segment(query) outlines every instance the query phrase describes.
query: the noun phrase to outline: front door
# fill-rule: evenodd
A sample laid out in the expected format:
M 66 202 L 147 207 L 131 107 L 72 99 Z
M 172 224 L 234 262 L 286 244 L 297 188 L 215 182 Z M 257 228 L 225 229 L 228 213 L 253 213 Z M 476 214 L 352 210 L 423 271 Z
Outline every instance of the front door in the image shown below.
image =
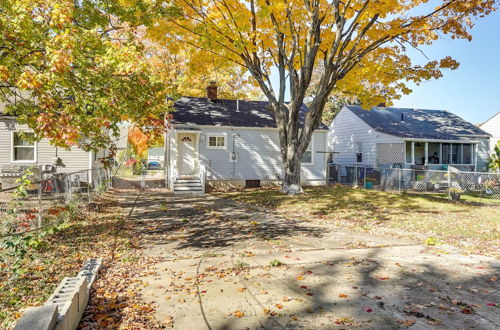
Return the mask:
M 196 135 L 192 133 L 179 133 L 178 136 L 178 159 L 177 164 L 178 168 L 178 172 L 180 176 L 191 176 L 195 174 L 196 162 Z

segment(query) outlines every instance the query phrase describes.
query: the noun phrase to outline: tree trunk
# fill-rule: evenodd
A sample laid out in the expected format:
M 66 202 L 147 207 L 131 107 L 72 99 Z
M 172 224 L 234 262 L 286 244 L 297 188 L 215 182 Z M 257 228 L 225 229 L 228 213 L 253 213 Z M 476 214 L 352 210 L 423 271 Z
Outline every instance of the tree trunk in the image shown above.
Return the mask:
M 283 192 L 289 195 L 295 195 L 303 193 L 303 190 L 300 181 L 301 164 L 300 157 L 298 157 L 298 153 L 294 152 L 293 151 L 293 155 L 292 155 L 283 161 L 285 175 L 282 187 Z

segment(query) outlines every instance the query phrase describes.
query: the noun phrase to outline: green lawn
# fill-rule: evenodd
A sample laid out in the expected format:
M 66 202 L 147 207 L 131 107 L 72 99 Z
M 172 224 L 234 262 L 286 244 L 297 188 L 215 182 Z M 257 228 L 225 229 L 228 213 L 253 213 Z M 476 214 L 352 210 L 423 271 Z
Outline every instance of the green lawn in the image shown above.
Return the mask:
M 431 241 L 435 240 L 461 247 L 473 253 L 495 254 L 499 252 L 500 232 L 500 206 L 488 206 L 482 207 L 464 203 L 451 202 L 438 197 L 413 194 L 400 194 L 367 190 L 341 186 L 331 187 L 305 187 L 305 194 L 298 196 L 287 196 L 282 194 L 279 189 L 251 189 L 228 192 L 213 192 L 216 196 L 272 208 L 288 216 L 305 220 L 313 219 L 332 222 L 340 226 L 369 231 L 388 231 L 383 229 L 398 229 L 397 231 L 389 230 L 395 234 L 407 235 L 419 239 L 432 237 Z M 420 233 L 425 235 L 412 234 Z

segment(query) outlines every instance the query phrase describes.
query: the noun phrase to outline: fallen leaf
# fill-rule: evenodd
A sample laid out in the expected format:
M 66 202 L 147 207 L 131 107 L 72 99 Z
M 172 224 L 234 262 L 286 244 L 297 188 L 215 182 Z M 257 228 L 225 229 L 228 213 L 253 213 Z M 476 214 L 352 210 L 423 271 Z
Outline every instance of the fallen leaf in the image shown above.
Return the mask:
M 291 316 L 291 320 L 296 321 L 299 319 L 295 316 Z
M 382 298 L 381 296 L 374 296 L 374 299 L 379 300 L 383 299 Z
M 387 280 L 391 278 L 387 277 L 383 276 L 385 277 L 379 276 L 376 277 L 380 280 Z
M 493 306 L 491 307 L 498 306 L 494 303 L 486 303 L 487 306 Z
M 463 314 L 472 314 L 472 311 L 470 309 L 464 308 L 461 310 L 462 315 Z
M 238 318 L 240 318 L 244 316 L 245 314 L 242 312 L 238 310 L 234 312 L 233 311 L 233 315 Z
M 239 288 L 239 290 L 237 291 L 242 292 L 246 291 L 246 288 L 242 287 L 244 288 Z
M 303 280 L 306 279 L 302 276 L 299 276 L 298 275 L 297 280 Z
M 348 295 L 342 293 L 338 295 L 340 299 L 341 298 L 348 298 Z
M 364 311 L 370 313 L 374 311 L 369 307 L 366 306 L 364 307 L 363 308 Z
M 441 310 L 447 310 L 448 309 L 447 306 L 446 306 L 443 304 L 439 304 L 438 308 Z
M 395 320 L 402 325 L 409 327 L 415 324 L 416 322 L 416 320 L 414 319 L 406 319 L 408 320 L 400 319 Z
M 172 324 L 174 322 L 174 318 L 173 317 L 169 315 L 170 316 L 165 316 L 163 319 L 163 323 L 168 324 Z
M 302 289 L 308 289 L 308 286 L 302 285 L 304 286 L 299 287 Z
M 289 297 L 284 297 L 281 299 L 285 302 L 291 301 L 293 298 Z
M 311 292 L 307 292 L 306 295 L 309 296 L 313 296 L 313 293 Z
M 277 304 L 275 305 L 278 309 L 282 309 L 283 307 L 283 305 L 281 304 Z
M 266 308 L 264 308 L 263 311 L 265 315 L 268 315 L 270 313 L 270 309 Z

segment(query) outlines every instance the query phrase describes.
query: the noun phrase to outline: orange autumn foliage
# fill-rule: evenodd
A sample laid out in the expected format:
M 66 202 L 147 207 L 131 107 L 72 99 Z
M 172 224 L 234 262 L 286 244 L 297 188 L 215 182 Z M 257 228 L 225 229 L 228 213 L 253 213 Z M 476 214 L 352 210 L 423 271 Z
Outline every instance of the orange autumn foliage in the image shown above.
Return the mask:
M 140 158 L 144 158 L 145 154 L 148 149 L 149 136 L 142 131 L 139 127 L 131 127 L 128 131 L 128 141 L 132 146 L 135 152 L 138 156 Z

